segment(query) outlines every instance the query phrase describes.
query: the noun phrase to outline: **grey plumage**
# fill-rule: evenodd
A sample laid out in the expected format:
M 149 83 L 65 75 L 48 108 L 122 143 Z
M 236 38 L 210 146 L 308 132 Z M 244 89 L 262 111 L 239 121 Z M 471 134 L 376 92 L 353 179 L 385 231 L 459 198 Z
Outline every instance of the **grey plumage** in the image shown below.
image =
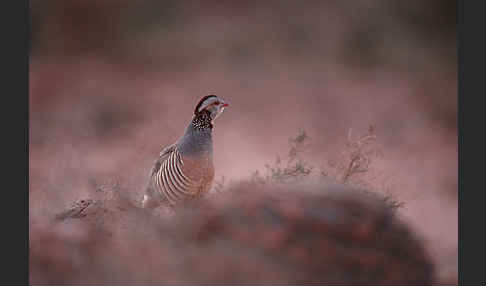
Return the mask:
M 155 207 L 161 204 L 172 206 L 179 202 L 195 198 L 203 195 L 208 192 L 211 187 L 214 176 L 212 131 L 214 119 L 221 113 L 228 104 L 221 99 L 215 96 L 207 96 L 202 98 L 196 107 L 193 118 L 187 127 L 183 136 L 178 139 L 175 143 L 163 149 L 150 172 L 149 181 L 143 201 L 143 206 L 151 208 Z

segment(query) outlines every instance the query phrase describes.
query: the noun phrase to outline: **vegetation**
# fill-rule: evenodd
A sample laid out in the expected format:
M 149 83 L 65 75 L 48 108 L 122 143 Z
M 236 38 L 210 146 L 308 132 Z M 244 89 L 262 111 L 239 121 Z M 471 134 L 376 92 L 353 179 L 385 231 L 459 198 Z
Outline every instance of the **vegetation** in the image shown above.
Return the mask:
M 284 157 L 278 154 L 274 162 L 265 164 L 265 169 L 263 173 L 258 170 L 253 171 L 250 179 L 252 183 L 266 185 L 279 185 L 310 180 L 312 174 L 317 174 L 319 178 L 340 184 L 344 184 L 371 195 L 378 195 L 378 191 L 385 193 L 383 199 L 387 205 L 394 209 L 402 207 L 405 203 L 395 200 L 391 194 L 391 187 L 386 183 L 387 179 L 383 172 L 379 172 L 373 164 L 384 156 L 379 144 L 378 144 L 374 126 L 371 125 L 364 134 L 354 138 L 350 129 L 344 145 L 336 160 L 328 160 L 326 165 L 318 168 L 312 163 L 303 159 L 301 155 L 308 150 L 310 138 L 304 129 L 300 129 L 295 137 L 289 137 L 289 150 Z M 224 191 L 226 185 L 224 176 L 221 179 L 215 182 L 214 191 L 219 194 Z M 376 184 L 382 186 L 377 189 Z
M 274 164 L 265 164 L 266 171 L 263 175 L 257 170 L 253 172 L 251 178 L 252 182 L 264 184 L 269 183 L 276 183 L 278 184 L 299 181 L 309 176 L 314 168 L 310 163 L 303 160 L 300 155 L 306 150 L 308 146 L 307 142 L 309 138 L 305 130 L 301 129 L 296 137 L 289 137 L 289 150 L 287 156 L 283 158 L 278 154 Z

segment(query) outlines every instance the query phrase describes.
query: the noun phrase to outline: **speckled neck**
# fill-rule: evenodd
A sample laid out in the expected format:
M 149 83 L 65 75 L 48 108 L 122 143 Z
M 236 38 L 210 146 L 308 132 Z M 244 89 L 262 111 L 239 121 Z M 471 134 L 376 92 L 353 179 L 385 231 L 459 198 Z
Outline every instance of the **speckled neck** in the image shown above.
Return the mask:
M 212 136 L 212 130 L 213 126 L 211 123 L 211 119 L 208 111 L 203 111 L 195 116 L 194 117 L 191 122 L 188 126 L 184 135 L 180 138 L 178 142 L 178 146 L 179 152 L 183 155 L 195 156 L 206 155 L 212 155 L 213 151 Z
M 191 122 L 191 123 L 195 130 L 199 130 L 202 131 L 207 129 L 212 130 L 213 126 L 211 122 L 211 117 L 209 111 L 205 110 L 203 110 L 194 116 Z

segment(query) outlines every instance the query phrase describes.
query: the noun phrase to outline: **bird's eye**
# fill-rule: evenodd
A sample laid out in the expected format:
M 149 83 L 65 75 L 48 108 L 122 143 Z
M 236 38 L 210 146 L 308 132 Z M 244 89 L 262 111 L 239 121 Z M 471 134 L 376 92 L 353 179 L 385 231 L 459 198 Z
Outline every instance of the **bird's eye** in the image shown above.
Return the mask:
M 216 106 L 220 104 L 220 103 L 221 102 L 217 101 L 214 103 Z

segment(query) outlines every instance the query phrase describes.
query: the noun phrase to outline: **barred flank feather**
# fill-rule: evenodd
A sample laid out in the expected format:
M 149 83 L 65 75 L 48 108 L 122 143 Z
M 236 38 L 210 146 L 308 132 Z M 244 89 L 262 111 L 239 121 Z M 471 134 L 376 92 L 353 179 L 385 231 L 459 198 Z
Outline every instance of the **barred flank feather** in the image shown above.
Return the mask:
M 161 195 L 167 199 L 170 205 L 174 205 L 176 202 L 191 198 L 197 194 L 197 185 L 185 175 L 182 170 L 183 161 L 176 147 L 169 156 L 162 164 L 156 175 L 156 186 Z

